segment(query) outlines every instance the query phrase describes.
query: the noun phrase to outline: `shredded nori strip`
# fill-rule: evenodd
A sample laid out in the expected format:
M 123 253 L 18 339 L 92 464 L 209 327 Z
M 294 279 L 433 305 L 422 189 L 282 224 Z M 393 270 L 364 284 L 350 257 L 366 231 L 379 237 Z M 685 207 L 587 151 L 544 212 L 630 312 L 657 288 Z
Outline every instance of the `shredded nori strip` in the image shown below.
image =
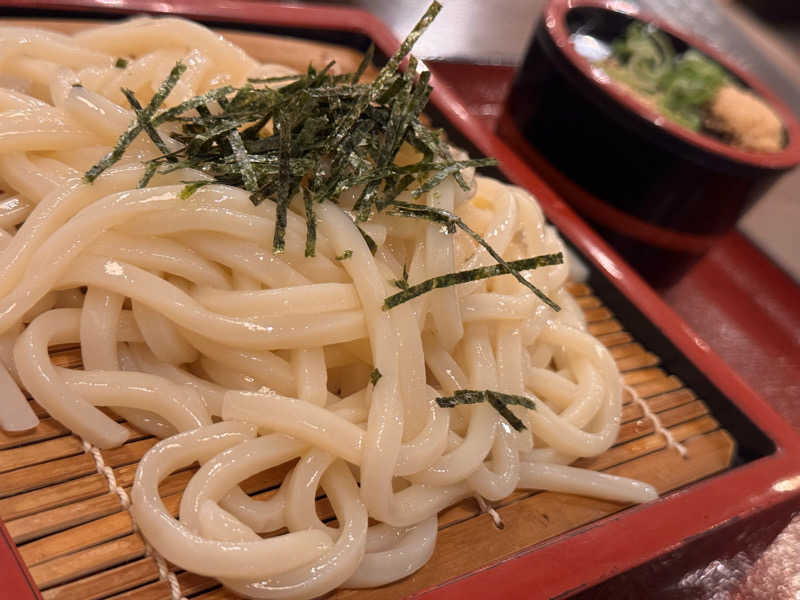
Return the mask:
M 509 273 L 530 290 L 546 304 L 555 311 L 561 311 L 560 307 L 535 286 L 524 278 L 513 265 L 515 261 L 511 263 L 506 262 L 483 238 L 464 223 L 462 219 L 446 210 L 415 204 L 395 201 L 391 205 L 390 213 L 399 216 L 424 218 L 444 225 L 450 233 L 454 232 L 456 227 L 461 229 L 486 250 L 498 264 L 494 266 L 501 270 L 497 274 Z M 560 252 L 555 255 L 544 255 L 548 256 L 559 256 L 558 262 L 548 263 L 550 265 L 563 263 L 563 257 Z M 395 306 L 410 298 L 398 301 L 391 306 Z M 536 260 L 539 256 L 532 259 L 522 259 L 525 260 Z M 455 283 L 463 283 L 466 281 L 458 281 Z M 386 302 L 383 308 L 387 308 Z
M 346 260 L 352 257 L 353 252 L 351 249 L 347 249 L 340 255 L 335 256 L 335 259 L 339 261 Z
M 371 382 L 373 386 L 375 386 L 382 376 L 381 372 L 377 369 L 379 368 L 374 368 L 372 372 L 370 374 L 370 382 Z
M 265 78 L 248 78 L 248 82 L 253 83 L 274 83 L 279 82 L 297 80 L 303 76 L 299 74 L 292 74 L 290 75 L 280 76 Z
M 387 310 L 432 290 L 470 282 L 505 274 L 509 274 L 563 263 L 563 256 L 561 252 L 553 254 L 547 254 L 501 264 L 496 264 L 434 277 L 412 286 L 408 286 L 407 274 L 404 270 L 404 280 L 397 280 L 393 283 L 403 291 L 388 297 L 384 301 L 383 309 Z
M 407 265 L 404 264 L 403 267 L 402 277 L 392 282 L 395 286 L 402 290 L 407 291 L 409 290 L 409 275 Z
M 376 243 L 369 234 L 368 234 L 360 227 L 357 224 L 356 226 L 359 232 L 362 236 L 371 254 L 374 255 L 377 251 L 378 247 Z
M 128 61 L 124 58 L 120 57 L 118 57 L 115 62 L 114 64 L 115 68 L 121 69 L 125 69 L 128 65 Z
M 307 188 L 303 188 L 304 205 L 307 230 L 305 252 L 305 257 L 311 257 L 315 256 L 316 238 L 316 216 L 313 209 L 313 198 L 311 192 Z M 352 257 L 352 250 L 346 250 L 341 258 L 336 256 L 337 261 Z
M 486 397 L 489 403 L 515 430 L 520 431 L 524 430 L 526 428 L 522 421 L 492 392 L 487 392 Z
M 234 92 L 236 90 L 231 86 L 225 86 L 210 91 L 202 95 L 193 97 L 169 109 L 165 110 L 158 114 L 152 119 L 152 123 L 156 126 L 167 121 L 176 120 L 178 116 L 193 109 L 201 110 L 213 101 L 221 99 Z
M 529 399 L 522 396 L 507 394 L 491 390 L 456 390 L 452 396 L 435 398 L 439 407 L 448 408 L 461 404 L 466 405 L 487 402 L 517 431 L 525 430 L 526 426 L 508 407 L 512 405 L 520 406 L 534 411 L 537 406 Z
M 372 63 L 374 56 L 374 44 L 371 42 L 361 61 L 356 70 L 352 75 L 351 82 L 353 84 L 357 84 L 370 64 Z
M 239 168 L 243 178 L 244 188 L 251 192 L 256 192 L 258 189 L 258 180 L 248 154 L 238 130 L 233 128 L 227 136 L 227 140 L 230 145 L 233 152 L 233 156 Z
M 138 123 L 147 134 L 156 146 L 165 156 L 171 153 L 160 135 L 153 126 L 147 114 L 145 114 L 144 110 L 132 91 L 126 88 L 121 88 L 121 91 L 128 101 L 134 111 Z M 173 163 L 176 160 L 172 158 Z
M 187 67 L 179 61 L 173 68 L 167 78 L 159 87 L 142 113 L 141 118 L 137 117 L 137 121 L 130 126 L 120 137 L 111 151 L 103 159 L 88 170 L 84 176 L 86 182 L 92 183 L 101 173 L 114 164 L 121 158 L 127 148 L 142 130 L 141 122 L 148 122 L 170 93 Z
M 180 193 L 180 198 L 183 200 L 188 199 L 192 195 L 199 189 L 207 185 L 215 183 L 214 181 L 209 180 L 200 181 L 184 182 L 186 184 Z
M 153 163 L 148 163 L 145 167 L 145 171 L 140 179 L 137 184 L 137 188 L 143 188 L 147 186 L 150 182 L 152 178 L 156 173 L 157 169 L 157 165 Z
M 289 164 L 291 145 L 291 135 L 290 124 L 278 115 L 273 123 L 279 138 L 279 166 L 276 216 L 273 243 L 273 253 L 281 253 L 285 248 L 285 230 L 287 222 L 287 212 L 290 199 L 290 179 Z

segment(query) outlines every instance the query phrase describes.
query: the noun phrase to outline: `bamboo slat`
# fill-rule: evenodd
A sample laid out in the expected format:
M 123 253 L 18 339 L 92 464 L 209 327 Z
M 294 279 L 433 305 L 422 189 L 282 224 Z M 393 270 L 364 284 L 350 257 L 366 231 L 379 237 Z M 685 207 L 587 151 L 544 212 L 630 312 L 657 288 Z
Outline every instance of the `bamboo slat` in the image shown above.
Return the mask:
M 667 446 L 663 435 L 651 433 L 624 443 L 619 443 L 608 451 L 597 457 L 580 459 L 573 464 L 577 467 L 588 468 L 596 470 L 603 470 L 625 462 L 633 458 L 661 450 Z M 688 421 L 672 427 L 670 431 L 675 441 L 681 443 L 689 439 L 709 433 L 719 428 L 717 421 L 709 415 L 705 415 L 696 419 Z
M 11 537 L 17 544 L 87 522 L 121 510 L 118 496 L 106 491 L 100 495 L 15 519 L 6 524 Z M 160 493 L 165 496 L 176 493 L 184 489 L 195 470 L 191 469 L 176 473 L 166 478 L 160 486 Z
M 663 379 L 667 377 L 667 375 L 661 368 L 644 368 L 635 371 L 623 374 L 623 379 L 626 384 L 636 387 L 636 386 L 649 381 Z
M 600 321 L 592 322 L 588 324 L 588 330 L 592 335 L 597 336 L 613 333 L 622 330 L 622 325 L 615 319 L 608 319 Z
M 218 588 L 208 593 L 196 596 L 196 598 L 200 598 L 203 600 L 239 600 L 236 595 L 228 591 L 223 588 Z
M 632 355 L 616 360 L 619 370 L 623 373 L 634 370 L 653 366 L 658 364 L 660 360 L 658 356 L 649 352 L 645 352 L 640 354 Z
M 144 556 L 145 548 L 142 538 L 137 534 L 130 534 L 121 538 L 115 539 L 69 555 L 55 558 L 42 564 L 29 567 L 30 574 L 38 586 L 43 589 L 109 568 L 140 557 Z
M 584 296 L 582 297 L 576 297 L 576 301 L 581 308 L 585 310 L 602 306 L 602 301 L 598 298 L 594 296 Z
M 631 342 L 634 338 L 627 331 L 618 331 L 616 332 L 612 332 L 605 334 L 596 336 L 598 340 L 606 346 L 610 348 L 620 344 Z
M 636 390 L 640 397 L 644 398 L 648 398 L 652 396 L 678 390 L 684 387 L 681 380 L 674 376 L 666 376 L 668 377 L 650 379 L 643 382 L 632 385 Z
M 0 498 L 60 483 L 96 472 L 95 460 L 87 454 L 82 454 L 59 459 L 6 473 L 0 479 Z M 103 456 L 106 464 L 114 468 L 135 463 L 157 442 L 151 438 L 128 443 L 118 448 L 103 451 Z
M 83 453 L 83 447 L 79 440 L 72 436 L 65 436 L 37 444 L 22 446 L 0 451 L 0 474 L 9 471 L 49 461 L 54 459 Z
M 643 354 L 645 351 L 641 344 L 634 342 L 627 343 L 623 343 L 612 346 L 609 349 L 610 354 L 615 360 Z
M 110 600 L 161 600 L 169 597 L 170 593 L 169 586 L 165 581 L 156 581 L 140 588 L 114 596 Z M 212 579 L 190 573 L 185 572 L 178 574 L 178 580 L 180 584 L 182 592 L 187 596 L 197 594 L 218 587 L 218 583 Z
M 158 579 L 158 569 L 154 560 L 150 556 L 118 567 L 107 569 L 98 573 L 55 588 L 43 591 L 42 595 L 44 600 L 97 600 L 129 589 L 138 587 Z
M 7 524 L 7 528 L 14 542 L 18 544 L 78 525 L 99 519 L 107 515 L 120 512 L 122 508 L 118 496 L 109 492 L 104 494 L 16 519 Z
M 83 448 L 79 440 L 73 436 L 66 435 L 36 444 L 20 445 L 0 451 L 0 473 L 2 473 L 24 467 L 43 463 L 53 459 L 66 457 L 83 453 Z M 126 424 L 122 424 L 129 432 L 129 442 L 143 439 L 146 435 Z
M 19 547 L 20 553 L 27 565 L 33 566 L 76 551 L 85 549 L 95 544 L 102 543 L 110 538 L 121 537 L 133 532 L 133 523 L 128 511 L 119 511 L 91 522 L 54 534 L 39 539 Z M 163 501 L 166 507 L 172 514 L 177 514 L 181 494 L 177 493 L 164 497 Z
M 610 319 L 614 316 L 613 315 L 610 310 L 605 307 L 601 305 L 596 306 L 596 307 L 588 309 L 584 309 L 584 314 L 588 323 L 593 323 Z
M 0 430 L 0 450 L 11 448 L 15 448 L 24 444 L 37 442 L 50 439 L 68 434 L 68 430 L 58 422 L 48 417 L 41 420 L 37 427 L 31 430 L 17 434 L 11 434 Z
M 593 295 L 593 291 L 590 286 L 584 283 L 576 282 L 570 282 L 567 284 L 567 288 L 571 295 L 577 299 L 579 299 L 585 296 L 589 296 Z

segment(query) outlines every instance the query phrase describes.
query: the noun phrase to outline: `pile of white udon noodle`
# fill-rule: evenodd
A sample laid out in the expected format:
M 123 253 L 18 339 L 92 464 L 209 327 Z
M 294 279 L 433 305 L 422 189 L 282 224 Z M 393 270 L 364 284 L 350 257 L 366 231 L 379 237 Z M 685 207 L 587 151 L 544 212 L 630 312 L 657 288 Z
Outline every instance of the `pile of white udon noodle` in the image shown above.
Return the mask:
M 257 598 L 310 598 L 337 587 L 379 586 L 420 569 L 435 549 L 438 511 L 469 497 L 499 502 L 517 488 L 558 490 L 628 502 L 649 501 L 656 493 L 646 484 L 566 466 L 577 458 L 599 455 L 616 440 L 621 411 L 621 380 L 608 351 L 586 331 L 581 311 L 565 289 L 568 264 L 526 272 L 525 276 L 564 308 L 557 314 L 509 276 L 433 291 L 386 312 L 381 308 L 407 263 L 412 284 L 433 276 L 494 263 L 490 256 L 467 239 L 422 220 L 377 215 L 364 227 L 380 247 L 373 257 L 345 209 L 348 199 L 319 206 L 317 257 L 304 259 L 305 222 L 297 213 L 289 213 L 286 253 L 271 253 L 275 210 L 272 201 L 254 207 L 244 190 L 213 184 L 181 200 L 182 181 L 206 178 L 202 173 L 183 171 L 157 176 L 146 189 L 136 189 L 144 160 L 160 152 L 142 135 L 118 163 L 89 185 L 80 176 L 106 153 L 134 118 L 119 89 L 127 86 L 145 103 L 178 59 L 189 67 L 165 103 L 169 106 L 222 84 L 242 85 L 248 77 L 286 74 L 286 66 L 260 64 L 210 31 L 184 20 L 143 18 L 68 36 L 30 29 L 0 27 L 0 299 L 2 427 L 11 431 L 32 428 L 38 421 L 19 389 L 26 390 L 56 419 L 97 448 L 111 448 L 125 443 L 129 430 L 97 407 L 108 407 L 136 427 L 164 438 L 141 459 L 131 497 L 135 524 L 155 551 L 184 570 L 215 577 L 240 595 Z M 422 200 L 455 211 L 508 260 L 564 250 L 562 243 L 530 195 L 519 189 L 465 172 L 474 189 L 466 194 L 450 178 Z M 464 388 L 528 396 L 537 409 L 513 408 L 528 429 L 518 433 L 488 404 L 440 408 L 434 399 Z M 178 520 L 169 515 L 157 494 L 160 480 L 197 460 L 201 465 L 184 492 Z M 251 499 L 238 485 L 242 480 L 282 464 L 289 470 L 277 492 L 266 500 Z M 51 346 L 79 343 L 84 369 L 65 369 L 52 364 Z M 338 526 L 321 522 L 314 504 L 323 492 L 331 502 Z M 117 56 L 130 59 L 126 69 L 114 67 Z M 376 367 L 381 376 L 373 386 L 369 375 Z

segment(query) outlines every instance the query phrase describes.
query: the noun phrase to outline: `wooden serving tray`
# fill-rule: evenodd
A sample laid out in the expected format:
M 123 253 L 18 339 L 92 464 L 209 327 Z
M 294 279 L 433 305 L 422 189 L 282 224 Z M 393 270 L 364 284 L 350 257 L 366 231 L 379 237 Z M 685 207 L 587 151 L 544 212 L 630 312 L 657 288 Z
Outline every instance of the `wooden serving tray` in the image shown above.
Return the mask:
M 97 472 L 94 459 L 84 451 L 80 440 L 33 403 L 42 421 L 36 429 L 16 436 L 0 433 L 0 515 L 44 600 L 93 600 L 110 597 L 121 600 L 155 600 L 169 597 L 169 583 L 160 580 L 155 560 L 147 556 L 144 543 L 117 495 L 109 492 L 106 477 Z M 728 468 L 736 451 L 733 439 L 710 414 L 708 406 L 678 378 L 659 368 L 660 358 L 638 343 L 587 285 L 574 284 L 569 288 L 586 314 L 590 332 L 608 347 L 625 379 L 677 441 L 687 446 L 687 459 L 666 444 L 638 405 L 626 397 L 618 442 L 603 455 L 576 463 L 580 466 L 648 481 L 662 494 Z M 559 493 L 518 491 L 496 506 L 505 526 L 501 531 L 471 498 L 447 509 L 439 515 L 440 535 L 431 561 L 412 577 L 379 589 L 337 591 L 333 598 L 398 598 L 418 592 L 500 561 L 528 547 L 603 518 L 626 507 L 617 503 Z M 129 489 L 140 457 L 158 441 L 131 428 L 131 437 L 123 447 L 101 451 L 106 464 L 113 467 L 118 484 Z M 237 597 L 207 578 L 183 571 L 178 577 L 184 595 L 205 600 Z M 243 483 L 243 489 L 261 499 L 273 494 L 288 469 L 284 466 L 257 475 Z M 182 492 L 195 468 L 172 474 L 160 487 L 166 507 L 176 516 Z M 54 364 L 66 367 L 81 367 L 79 347 L 60 349 L 52 353 Z M 318 500 L 318 513 L 325 519 L 335 518 L 325 498 Z
M 732 372 L 709 348 L 517 155 L 469 114 L 462 101 L 434 75 L 431 111 L 436 126 L 444 127 L 457 144 L 501 160 L 497 175 L 533 192 L 547 216 L 590 265 L 592 290 L 580 285 L 571 288 L 586 312 L 592 331 L 611 349 L 625 378 L 689 452 L 686 461 L 666 445 L 634 403 L 626 402 L 620 442 L 605 454 L 582 465 L 649 480 L 663 495 L 658 501 L 635 507 L 552 493 L 517 493 L 497 507 L 506 527 L 501 531 L 468 500 L 441 513 L 438 546 L 429 564 L 411 578 L 377 590 L 339 591 L 334 596 L 395 597 L 418 593 L 433 598 L 561 598 L 627 572 L 669 552 L 695 549 L 702 541 L 762 515 L 787 514 L 788 507 L 800 505 L 800 437 Z M 22 437 L 0 436 L 0 516 L 9 531 L 0 525 L 0 596 L 24 599 L 169 598 L 169 590 L 124 511 L 80 443 L 53 420 L 45 417 L 37 429 Z M 329 44 L 343 43 L 363 51 L 371 40 L 385 57 L 399 45 L 385 25 L 365 12 L 347 8 L 283 5 L 245 0 L 206 4 L 187 0 L 122 0 L 112 6 L 104 0 L 0 0 L 0 14 L 24 18 L 26 25 L 49 25 L 65 30 L 95 24 L 82 18 L 151 13 L 187 16 L 216 27 L 248 29 L 257 33 L 234 32 L 229 38 L 263 61 L 288 53 L 319 51 L 317 63 L 357 61 L 361 54 Z M 131 486 L 138 460 L 155 441 L 136 433 L 124 447 L 102 452 L 121 486 Z M 209 579 L 188 573 L 178 574 L 184 596 L 209 600 L 233 597 Z M 184 470 L 169 477 L 160 489 L 169 508 L 175 511 L 192 470 Z M 268 495 L 284 474 L 267 471 L 245 483 L 247 491 Z M 64 348 L 53 353 L 60 365 L 79 366 L 76 349 Z M 29 18 L 57 13 L 71 17 L 59 22 Z M 331 515 L 322 499 L 319 512 Z

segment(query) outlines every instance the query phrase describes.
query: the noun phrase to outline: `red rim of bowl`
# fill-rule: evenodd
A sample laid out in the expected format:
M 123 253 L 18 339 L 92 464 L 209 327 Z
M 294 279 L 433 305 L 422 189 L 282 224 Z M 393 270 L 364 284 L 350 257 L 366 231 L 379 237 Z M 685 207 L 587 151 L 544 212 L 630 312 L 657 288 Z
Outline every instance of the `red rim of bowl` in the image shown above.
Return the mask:
M 732 62 L 719 52 L 698 38 L 673 28 L 659 19 L 639 10 L 636 6 L 628 2 L 617 0 L 551 0 L 545 10 L 543 18 L 547 31 L 559 49 L 583 75 L 619 103 L 657 127 L 683 140 L 708 152 L 726 157 L 731 160 L 760 168 L 787 169 L 800 163 L 800 123 L 791 110 L 773 91 L 757 78 Z M 566 18 L 568 12 L 576 8 L 599 8 L 650 23 L 710 57 L 736 76 L 772 107 L 780 117 L 788 136 L 788 143 L 781 151 L 772 153 L 743 150 L 719 141 L 708 135 L 696 133 L 673 122 L 635 98 L 621 86 L 598 71 L 589 60 L 578 54 L 569 40 L 570 33 L 567 27 Z

